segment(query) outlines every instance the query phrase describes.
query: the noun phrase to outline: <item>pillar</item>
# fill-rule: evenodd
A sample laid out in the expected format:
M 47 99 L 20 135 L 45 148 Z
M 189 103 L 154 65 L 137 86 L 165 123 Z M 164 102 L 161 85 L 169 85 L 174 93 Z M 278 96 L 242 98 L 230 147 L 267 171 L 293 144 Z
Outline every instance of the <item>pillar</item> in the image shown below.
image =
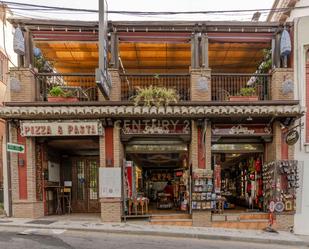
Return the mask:
M 10 142 L 15 143 L 23 144 L 25 147 L 25 154 L 19 154 L 11 152 L 11 177 L 12 199 L 12 205 L 13 217 L 24 218 L 36 218 L 44 216 L 44 205 L 42 200 L 38 201 L 37 198 L 36 172 L 35 153 L 35 138 L 23 138 L 18 135 L 18 131 L 16 127 L 11 127 L 10 132 Z
M 282 158 L 282 148 L 281 146 L 284 142 L 282 138 L 282 133 L 281 126 L 279 121 L 277 121 L 273 123 L 273 138 L 272 142 L 266 144 L 266 148 L 265 149 L 266 153 L 265 157 L 265 161 L 268 162 L 279 160 L 283 159 Z
M 120 138 L 120 130 L 117 124 L 112 127 L 105 127 L 105 136 L 100 138 L 100 167 L 122 167 L 123 155 L 123 147 Z M 122 198 L 100 198 L 101 208 L 101 218 L 103 222 L 121 222 L 122 210 Z
M 10 95 L 10 99 L 7 101 L 18 102 L 32 102 L 36 101 L 37 86 L 33 70 L 29 68 L 10 68 L 10 78 L 9 83 Z M 15 79 L 14 81 L 10 80 L 14 78 Z
M 294 87 L 295 89 L 294 82 L 294 76 L 293 69 L 291 68 L 274 68 L 272 72 L 272 76 L 270 89 L 271 91 L 271 99 L 274 100 L 294 100 Z
M 191 69 L 190 73 L 191 75 L 190 79 L 191 83 L 190 85 L 191 101 L 211 101 L 211 69 L 207 68 L 200 68 L 198 69 Z
M 192 167 L 193 176 L 199 174 L 212 175 L 211 164 L 211 125 L 210 121 L 206 120 L 200 120 L 196 121 L 192 121 L 191 126 L 191 133 L 190 156 L 190 160 Z M 202 226 L 206 227 L 211 226 L 211 210 L 192 210 L 192 216 L 193 226 L 199 227 Z M 205 141 L 204 146 L 202 143 L 204 135 L 205 137 Z

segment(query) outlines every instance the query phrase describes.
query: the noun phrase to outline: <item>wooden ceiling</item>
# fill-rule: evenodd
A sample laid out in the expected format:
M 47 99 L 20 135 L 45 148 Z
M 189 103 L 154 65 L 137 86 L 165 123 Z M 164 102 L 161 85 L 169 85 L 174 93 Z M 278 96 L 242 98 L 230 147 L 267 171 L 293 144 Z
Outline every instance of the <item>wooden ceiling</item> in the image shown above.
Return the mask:
M 191 61 L 191 48 L 190 43 L 159 43 L 137 42 L 120 42 L 119 47 L 119 54 L 126 72 L 139 73 L 145 72 L 156 73 L 164 73 L 189 72 Z M 98 42 L 64 41 L 37 41 L 35 45 L 41 49 L 43 54 L 48 60 L 52 61 L 56 69 L 60 73 L 74 72 L 87 73 L 93 73 L 98 65 Z M 254 73 L 256 69 L 263 57 L 263 49 L 270 47 L 270 43 L 260 42 L 261 43 L 219 42 L 209 42 L 209 65 L 213 72 L 238 73 Z

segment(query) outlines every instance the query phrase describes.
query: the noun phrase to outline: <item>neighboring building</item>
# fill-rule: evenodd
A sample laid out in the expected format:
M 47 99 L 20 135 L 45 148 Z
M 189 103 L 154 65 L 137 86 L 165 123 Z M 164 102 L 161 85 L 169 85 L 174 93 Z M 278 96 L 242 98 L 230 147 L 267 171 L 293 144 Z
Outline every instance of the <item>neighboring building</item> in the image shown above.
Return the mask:
M 269 16 L 269 20 L 273 21 L 288 22 L 294 22 L 294 57 L 293 62 L 295 93 L 295 99 L 300 99 L 300 104 L 308 110 L 309 106 L 309 36 L 308 28 L 309 22 L 309 8 L 304 8 L 309 4 L 307 0 L 289 1 L 279 1 L 274 2 L 273 9 L 287 7 L 292 8 L 287 13 L 278 12 Z M 294 229 L 297 234 L 309 234 L 309 225 L 307 221 L 309 218 L 309 112 L 307 111 L 305 116 L 304 116 L 295 124 L 299 125 L 298 129 L 300 134 L 300 138 L 298 142 L 295 146 L 295 156 L 299 161 L 303 163 L 303 168 L 300 181 L 300 186 L 298 196 L 298 205 L 295 220 L 295 225 Z
M 39 217 L 53 213 L 60 213 L 63 209 L 59 200 L 64 200 L 69 211 L 82 213 L 99 212 L 103 221 L 117 222 L 136 215 L 151 216 L 152 224 L 184 224 L 188 225 L 261 229 L 268 225 L 268 209 L 271 201 L 275 200 L 280 204 L 276 208 L 285 210 L 277 216 L 274 226 L 278 229 L 288 229 L 293 225 L 295 204 L 294 195 L 282 197 L 281 193 L 292 193 L 295 189 L 287 180 L 286 173 L 278 169 L 281 164 L 290 169 L 296 166 L 293 145 L 287 145 L 283 128 L 293 126 L 303 113 L 298 100 L 294 100 L 294 91 L 282 91 L 286 80 L 294 80 L 293 68 L 281 68 L 278 56 L 279 47 L 275 40 L 283 29 L 279 23 L 257 22 L 110 22 L 108 26 L 108 69 L 111 80 L 109 99 L 101 93 L 100 89 L 108 90 L 108 86 L 99 87 L 101 79 L 94 79 L 99 60 L 98 23 L 12 19 L 11 23 L 22 28 L 25 34 L 26 50 L 35 47 L 40 49 L 45 59 L 53 66 L 53 71 L 42 64 L 36 51 L 36 57 L 29 53 L 18 61 L 25 63 L 10 71 L 20 82 L 19 91 L 11 90 L 10 99 L 0 111 L 0 117 L 9 121 L 9 141 L 25 146 L 25 153 L 10 153 L 7 167 L 10 171 L 12 213 L 14 217 Z M 132 99 L 139 89 L 148 86 L 173 88 L 179 96 L 179 102 L 166 106 L 133 106 Z M 154 214 L 171 213 L 177 217 L 176 209 L 184 213 L 180 221 L 162 220 Z M 54 95 L 62 91 L 70 91 L 73 98 L 52 100 L 47 94 L 52 88 Z M 31 65 L 39 66 L 39 74 L 32 69 Z M 227 209 L 236 209 L 231 217 Z M 293 27 L 293 23 L 287 23 L 286 29 Z M 247 212 L 249 208 L 259 212 Z
M 9 67 L 14 65 L 13 64 L 17 65 L 17 57 L 13 50 L 13 31 L 14 29 L 11 24 L 7 20 L 12 14 L 8 8 L 4 5 L 0 4 L 0 105 L 2 106 L 4 102 L 8 100 L 7 97 L 7 91 L 8 91 L 7 87 L 9 76 Z M 6 142 L 5 141 L 5 121 L 0 119 L 0 202 L 4 201 L 3 200 L 3 183 L 6 179 L 3 175 L 3 157 L 6 153 L 5 146 Z

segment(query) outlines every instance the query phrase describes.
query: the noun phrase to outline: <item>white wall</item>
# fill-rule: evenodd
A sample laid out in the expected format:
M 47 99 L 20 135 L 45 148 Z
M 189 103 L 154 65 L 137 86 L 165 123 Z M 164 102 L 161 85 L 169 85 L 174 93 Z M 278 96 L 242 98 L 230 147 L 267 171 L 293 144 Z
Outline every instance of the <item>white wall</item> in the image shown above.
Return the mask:
M 303 169 L 300 175 L 300 187 L 298 191 L 297 202 L 297 211 L 295 217 L 295 222 L 294 227 L 295 233 L 300 234 L 304 234 L 309 235 L 309 165 L 309 144 L 306 144 L 305 137 L 307 132 L 305 128 L 306 126 L 305 117 L 304 117 L 296 123 L 298 124 L 303 123 L 305 124 L 302 128 L 298 127 L 300 134 L 300 138 L 298 142 L 295 146 L 295 158 L 303 165 Z M 300 101 L 301 106 L 305 107 L 306 95 L 306 77 L 305 73 L 306 57 L 306 52 L 309 47 L 309 9 L 306 8 L 307 16 L 298 18 L 294 18 L 294 23 L 295 27 L 294 34 L 295 39 L 294 40 L 294 63 L 295 95 L 295 99 L 301 100 Z

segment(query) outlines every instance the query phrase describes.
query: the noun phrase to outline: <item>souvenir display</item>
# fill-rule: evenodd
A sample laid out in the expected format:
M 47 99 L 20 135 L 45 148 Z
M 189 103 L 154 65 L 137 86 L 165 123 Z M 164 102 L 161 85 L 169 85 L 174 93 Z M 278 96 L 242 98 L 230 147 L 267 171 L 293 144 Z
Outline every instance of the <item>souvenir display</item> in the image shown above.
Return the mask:
M 298 173 L 298 161 L 294 160 L 282 160 L 278 161 L 272 162 L 263 165 L 263 173 L 264 205 L 264 210 L 266 210 L 270 203 L 274 202 L 275 204 L 274 208 L 275 212 L 291 211 L 295 211 L 296 201 L 296 190 L 298 187 L 298 182 L 299 178 Z
M 195 210 L 207 210 L 214 209 L 216 205 L 216 195 L 214 192 L 213 179 L 209 176 L 197 176 L 196 174 L 194 180 L 193 178 L 192 191 L 192 209 Z

